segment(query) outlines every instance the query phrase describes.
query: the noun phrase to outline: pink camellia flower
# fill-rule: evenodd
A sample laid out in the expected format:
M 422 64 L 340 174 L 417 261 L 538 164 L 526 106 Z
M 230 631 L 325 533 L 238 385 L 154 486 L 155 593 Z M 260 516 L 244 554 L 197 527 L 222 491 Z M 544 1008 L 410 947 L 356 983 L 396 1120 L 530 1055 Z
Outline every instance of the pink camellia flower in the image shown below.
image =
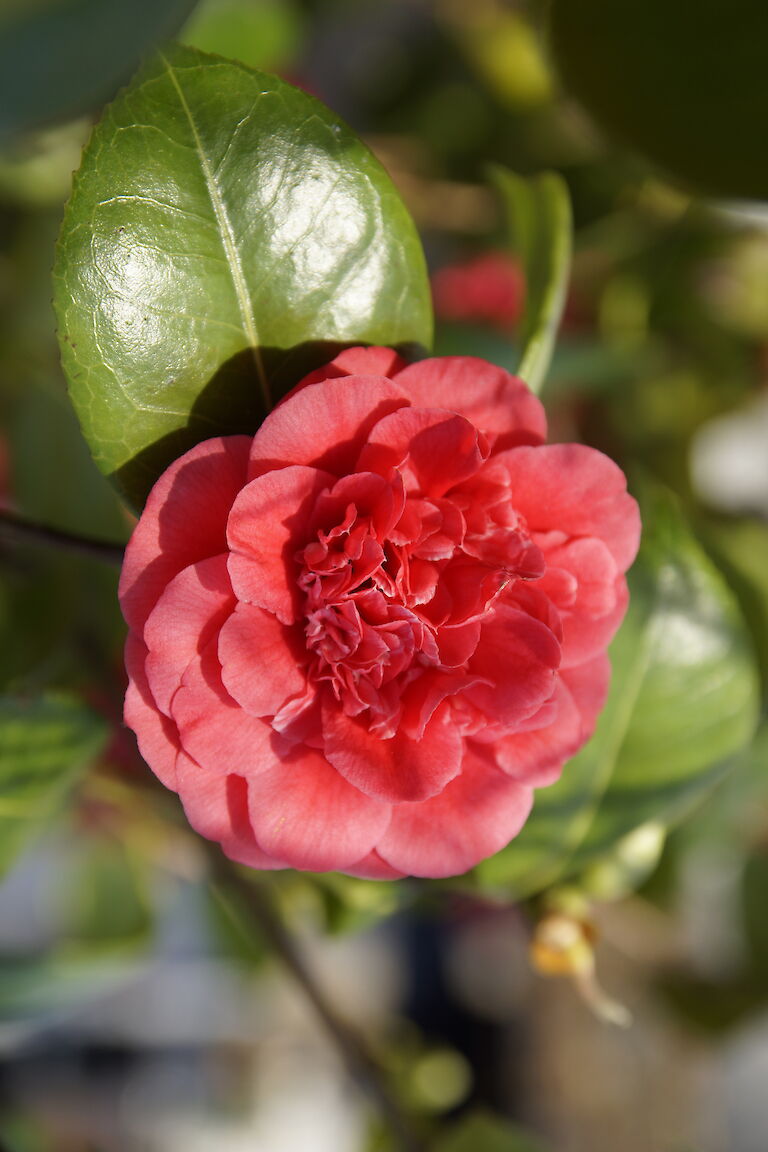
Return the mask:
M 626 611 L 625 573 L 639 545 L 639 514 L 619 468 L 599 452 L 574 444 L 546 446 L 544 409 L 522 382 L 490 364 L 470 357 L 430 359 L 408 366 L 387 348 L 351 349 L 308 377 L 269 415 L 255 436 L 220 437 L 200 444 L 175 462 L 156 483 L 127 550 L 119 594 L 130 629 L 126 657 L 130 681 L 124 713 L 144 756 L 162 782 L 179 793 L 191 825 L 233 859 L 255 867 L 342 870 L 365 878 L 440 877 L 461 873 L 508 843 L 526 821 L 535 787 L 550 783 L 591 733 L 610 677 L 605 649 Z
M 519 262 L 503 252 L 489 251 L 460 263 L 444 266 L 433 273 L 431 283 L 435 312 L 439 319 L 450 322 L 454 321 L 487 324 L 504 332 L 511 332 L 521 316 L 525 295 L 525 281 Z

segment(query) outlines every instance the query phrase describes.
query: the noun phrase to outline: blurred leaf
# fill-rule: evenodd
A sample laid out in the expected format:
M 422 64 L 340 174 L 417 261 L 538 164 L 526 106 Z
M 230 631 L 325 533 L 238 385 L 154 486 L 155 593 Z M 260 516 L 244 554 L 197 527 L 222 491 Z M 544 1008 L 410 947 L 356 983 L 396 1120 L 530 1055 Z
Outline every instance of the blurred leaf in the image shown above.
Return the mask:
M 675 177 L 705 192 L 736 199 L 768 199 L 768 151 L 765 146 L 765 125 L 768 114 L 768 88 L 765 83 L 765 44 L 768 39 L 768 5 L 750 0 L 680 0 L 622 0 L 553 0 L 550 11 L 552 46 L 564 82 L 603 127 L 643 153 Z
M 82 857 L 78 860 L 72 876 L 68 878 L 71 909 L 66 925 L 68 943 L 93 954 L 96 949 L 114 950 L 142 946 L 149 939 L 153 921 L 145 859 L 132 850 L 131 845 L 111 836 L 88 836 Z
M 319 903 L 319 909 L 325 931 L 331 934 L 359 931 L 390 916 L 407 903 L 409 897 L 415 897 L 415 893 L 409 886 L 398 881 L 368 881 L 339 873 L 307 874 L 295 873 L 280 877 L 276 882 L 290 900 L 292 889 L 305 889 L 309 887 Z
M 235 59 L 251 67 L 282 72 L 300 48 L 303 25 L 302 15 L 294 0 L 203 0 L 179 37 L 186 45 L 227 58 Z
M 79 165 L 81 153 L 90 131 L 90 123 L 83 118 L 24 137 L 16 146 L 5 150 L 0 156 L 0 199 L 35 208 L 62 203 L 70 190 L 73 170 Z
M 542 1152 L 543 1146 L 517 1127 L 504 1120 L 489 1113 L 479 1112 L 455 1121 L 446 1135 L 435 1144 L 435 1152 Z
M 5 5 L 6 10 L 0 17 L 0 138 L 91 112 L 114 94 L 150 48 L 174 34 L 192 10 L 196 0 L 98 0 L 39 0 L 32 4 Z
M 98 465 L 139 505 L 161 470 L 194 443 L 217 434 L 254 432 L 270 406 L 308 370 L 327 361 L 340 345 L 363 342 L 426 348 L 431 341 L 430 297 L 422 250 L 414 226 L 384 170 L 360 141 L 317 100 L 275 78 L 180 46 L 156 57 L 109 109 L 88 146 L 63 223 L 55 273 L 55 293 L 63 360 L 73 402 Z
M 536 394 L 541 390 L 553 354 L 555 338 L 565 302 L 571 260 L 572 230 L 570 203 L 566 186 L 560 177 L 547 172 L 527 180 L 499 166 L 491 169 L 493 181 L 503 201 L 511 248 L 521 261 L 526 285 L 524 313 L 516 339 L 522 351 L 516 372 Z
M 764 980 L 756 980 L 754 976 L 741 973 L 731 979 L 716 981 L 685 972 L 675 972 L 662 975 L 657 984 L 658 991 L 662 994 L 668 1008 L 672 1008 L 685 1022 L 687 1026 L 708 1035 L 718 1036 L 740 1026 L 745 1026 L 758 1015 L 763 1013 L 768 1002 L 768 988 Z
M 768 907 L 768 848 L 757 849 L 747 860 L 742 881 L 742 898 L 745 934 L 754 971 L 765 975 L 768 971 L 768 917 L 765 912 Z
M 225 888 L 221 883 L 209 885 L 206 891 L 208 896 L 207 907 L 211 927 L 217 943 L 223 954 L 248 967 L 258 966 L 269 956 L 269 948 L 242 892 L 233 886 Z
M 476 869 L 481 883 L 500 884 L 518 896 L 533 893 L 565 875 L 571 875 L 613 849 L 615 843 L 648 821 L 668 825 L 680 819 L 729 770 L 729 759 L 745 745 L 755 730 L 758 711 L 758 684 L 751 644 L 732 593 L 669 504 L 658 499 L 644 511 L 645 539 L 630 578 L 630 609 L 610 651 L 613 675 L 609 697 L 592 740 L 566 766 L 559 782 L 538 792 L 532 815 L 515 842 Z
M 520 13 L 499 4 L 456 7 L 456 44 L 467 56 L 481 79 L 502 105 L 514 112 L 520 108 L 533 107 L 551 100 L 553 93 L 553 79 L 545 59 L 541 39 L 532 26 Z
M 756 519 L 743 519 L 737 520 L 720 518 L 708 521 L 705 528 L 707 546 L 722 567 L 739 599 L 753 638 L 764 681 L 764 694 L 768 695 L 768 525 Z
M 52 694 L 29 700 L 6 696 L 0 697 L 0 874 L 6 871 L 31 834 L 53 815 L 80 774 L 103 747 L 109 729 L 101 718 L 75 698 Z
M 77 960 L 53 956 L 40 959 L 0 960 L 0 1041 L 8 1034 L 13 1035 L 12 1025 L 19 1025 L 19 1034 L 23 1036 L 36 1021 L 50 1023 L 52 1017 L 60 1017 L 75 1013 L 84 1004 L 114 990 L 136 971 L 133 964 L 119 959 Z

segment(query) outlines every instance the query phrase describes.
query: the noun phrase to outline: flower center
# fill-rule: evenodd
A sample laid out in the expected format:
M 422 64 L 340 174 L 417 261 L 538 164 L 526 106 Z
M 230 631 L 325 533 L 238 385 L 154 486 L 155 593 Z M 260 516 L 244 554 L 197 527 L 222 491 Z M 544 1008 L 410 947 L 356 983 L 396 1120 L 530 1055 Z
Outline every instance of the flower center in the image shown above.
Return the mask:
M 370 523 L 349 511 L 343 523 L 329 532 L 322 532 L 296 556 L 300 566 L 299 585 L 305 593 L 305 632 L 307 648 L 313 658 L 311 668 L 314 680 L 327 683 L 345 712 L 352 717 L 367 712 L 368 730 L 384 739 L 396 733 L 401 715 L 401 699 L 404 689 L 422 674 L 425 668 L 439 663 L 439 655 L 432 628 L 402 602 L 390 572 L 394 555 L 376 539 Z
M 461 670 L 478 644 L 482 622 L 493 614 L 497 600 L 517 578 L 536 579 L 543 572 L 543 560 L 523 524 L 510 508 L 509 492 L 483 491 L 487 507 L 464 510 L 458 500 L 409 497 L 384 527 L 375 510 L 363 512 L 353 504 L 335 504 L 332 517 L 339 520 L 331 529 L 323 529 L 295 556 L 299 567 L 298 584 L 304 594 L 305 635 L 312 680 L 326 684 L 346 714 L 364 718 L 370 732 L 384 739 L 395 735 L 403 715 L 403 694 L 427 672 L 444 684 L 465 675 Z

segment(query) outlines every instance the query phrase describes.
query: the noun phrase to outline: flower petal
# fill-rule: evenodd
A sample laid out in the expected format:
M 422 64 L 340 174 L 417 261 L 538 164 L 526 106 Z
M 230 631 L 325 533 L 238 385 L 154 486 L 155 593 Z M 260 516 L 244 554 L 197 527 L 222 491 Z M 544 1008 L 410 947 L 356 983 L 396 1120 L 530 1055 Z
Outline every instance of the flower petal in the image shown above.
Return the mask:
M 439 409 L 403 408 L 380 420 L 371 431 L 357 463 L 357 470 L 376 472 L 387 477 L 393 468 L 401 470 L 407 490 L 431 497 L 441 497 L 450 489 L 476 473 L 487 457 L 487 444 L 476 428 L 462 416 Z
M 366 856 L 381 838 L 389 823 L 390 807 L 364 795 L 340 776 L 319 752 L 305 747 L 293 751 L 282 763 L 255 776 L 248 784 L 250 821 L 259 845 L 273 857 L 285 860 L 294 868 L 320 871 L 344 868 Z
M 221 676 L 225 688 L 240 706 L 255 717 L 272 716 L 278 713 L 291 698 L 305 695 L 306 677 L 303 665 L 307 658 L 300 626 L 288 627 L 260 608 L 240 602 L 222 627 L 219 637 L 218 654 L 222 669 Z
M 160 709 L 170 716 L 170 702 L 188 665 L 203 649 L 236 605 L 228 577 L 226 555 L 218 555 L 189 566 L 171 580 L 145 623 L 144 636 L 149 652 L 146 663 L 147 678 L 153 695 Z
M 244 487 L 232 506 L 226 535 L 232 552 L 229 561 L 229 571 L 232 585 L 239 600 L 255 604 L 277 615 L 285 624 L 294 621 L 300 610 L 297 580 L 299 573 L 295 553 L 308 542 L 309 527 L 318 495 L 336 481 L 330 473 L 313 468 L 295 466 L 282 468 L 259 477 Z
M 397 386 L 408 395 L 414 407 L 443 408 L 460 413 L 488 437 L 495 452 L 519 445 L 537 445 L 543 443 L 547 434 L 546 416 L 542 405 L 521 380 L 498 367 L 475 357 L 452 356 L 422 360 L 404 369 L 397 377 Z
M 562 667 L 569 668 L 581 664 L 596 657 L 606 649 L 619 627 L 625 614 L 628 602 L 628 591 L 625 578 L 621 575 L 615 583 L 615 606 L 611 612 L 601 617 L 593 617 L 577 613 L 563 612 L 561 617 L 563 630 L 562 651 Z
M 409 402 L 397 386 L 380 376 L 347 376 L 308 385 L 298 390 L 276 407 L 265 420 L 254 437 L 250 455 L 249 480 L 271 470 L 289 465 L 308 465 L 331 472 L 338 477 L 350 473 L 371 429 L 381 418 Z
M 597 718 L 605 703 L 610 683 L 611 669 L 610 660 L 605 652 L 601 652 L 593 659 L 577 666 L 561 670 L 560 674 L 581 714 L 584 741 L 592 736 Z
M 199 444 L 177 460 L 164 472 L 151 491 L 144 510 L 127 547 L 120 580 L 119 595 L 124 616 L 130 627 L 138 632 L 168 583 L 179 572 L 190 565 L 226 550 L 226 522 L 233 502 L 245 483 L 251 438 L 246 436 L 216 437 Z M 194 531 L 190 526 L 190 509 L 194 510 Z
M 439 707 L 426 726 L 422 738 L 416 741 L 401 732 L 386 740 L 370 734 L 364 721 L 347 716 L 335 700 L 326 695 L 323 711 L 323 729 L 326 757 L 344 777 L 367 795 L 396 804 L 408 800 L 421 800 L 440 792 L 460 769 L 463 740 L 446 706 Z
M 388 864 L 405 873 L 423 877 L 440 878 L 461 874 L 506 845 L 520 830 L 528 816 L 532 802 L 532 789 L 512 779 L 495 766 L 486 750 L 468 741 L 460 774 L 438 795 L 419 803 L 401 803 L 394 808 L 389 828 L 377 846 L 377 851 Z
M 621 571 L 625 571 L 635 558 L 640 538 L 640 522 L 637 504 L 627 492 L 625 475 L 614 462 L 600 452 L 579 444 L 556 444 L 537 447 L 519 447 L 504 453 L 503 461 L 509 473 L 515 508 L 525 517 L 529 530 L 536 532 L 558 531 L 569 536 L 593 536 L 604 541 Z
M 276 762 L 290 750 L 290 744 L 275 733 L 267 722 L 250 714 L 240 707 L 224 688 L 218 656 L 218 635 L 186 669 L 181 685 L 173 697 L 171 711 L 178 727 L 181 744 L 187 754 L 212 772 L 224 774 L 234 773 L 248 778 Z
M 555 685 L 554 676 L 560 661 L 560 645 L 547 625 L 512 606 L 498 601 L 494 614 L 483 626 L 479 643 L 468 665 L 470 674 L 483 678 L 486 682 L 470 686 L 466 692 L 467 699 L 485 714 L 491 722 L 512 726 L 532 715 L 551 695 Z
M 296 391 L 310 384 L 345 376 L 377 376 L 391 379 L 406 367 L 406 363 L 393 349 L 379 346 L 367 347 L 359 346 L 343 350 L 330 363 L 306 376 L 297 386 Z
M 125 652 L 125 665 L 129 679 L 124 708 L 124 719 L 127 726 L 136 734 L 139 750 L 143 758 L 161 782 L 169 789 L 176 791 L 176 761 L 179 748 L 179 738 L 175 724 L 159 711 L 149 687 L 145 670 L 147 653 L 146 644 L 132 631 L 127 638 Z
M 532 787 L 540 787 L 550 784 L 559 777 L 563 764 L 585 743 L 586 735 L 581 714 L 563 678 L 559 677 L 553 700 L 555 707 L 553 716 L 548 704 L 540 709 L 543 722 L 541 727 L 535 727 L 536 717 L 531 718 L 524 730 L 503 738 L 491 749 L 499 766 L 510 777 Z
M 207 839 L 220 843 L 223 851 L 230 859 L 254 868 L 269 870 L 283 868 L 285 864 L 269 856 L 257 844 L 250 825 L 247 801 L 247 787 L 244 779 L 234 774 L 224 775 L 204 768 L 182 752 L 177 763 L 179 793 L 187 819 L 194 830 Z
M 374 849 L 362 860 L 344 869 L 345 874 L 364 879 L 379 880 L 392 880 L 404 878 L 405 874 L 393 868 L 382 859 Z

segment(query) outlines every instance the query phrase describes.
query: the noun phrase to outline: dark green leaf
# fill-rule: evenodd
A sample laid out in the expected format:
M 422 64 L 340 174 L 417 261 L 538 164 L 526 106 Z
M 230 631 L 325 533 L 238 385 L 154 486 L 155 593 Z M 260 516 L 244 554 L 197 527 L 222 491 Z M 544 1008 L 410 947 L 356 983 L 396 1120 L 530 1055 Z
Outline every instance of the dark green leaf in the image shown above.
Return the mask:
M 16 133 L 90 112 L 111 97 L 136 67 L 145 53 L 155 44 L 175 34 L 195 5 L 193 0 L 69 0 L 37 0 L 33 2 L 7 4 L 0 20 L 0 139 Z
M 104 721 L 74 697 L 50 695 L 28 700 L 6 696 L 0 697 L 0 874 L 6 871 L 29 836 L 53 815 L 82 771 L 104 746 L 108 729 Z
M 478 867 L 481 882 L 498 883 L 520 895 L 532 893 L 580 869 L 611 850 L 620 839 L 647 822 L 674 823 L 728 771 L 729 759 L 750 740 L 758 718 L 758 679 L 748 635 L 730 589 L 669 506 L 659 500 L 646 510 L 644 543 L 630 579 L 631 598 L 628 615 L 610 651 L 614 674 L 609 697 L 592 740 L 565 768 L 559 782 L 538 792 L 532 815 L 519 837 L 504 851 Z
M 499 166 L 492 169 L 493 181 L 503 201 L 511 247 L 521 260 L 526 286 L 524 313 L 516 339 L 521 351 L 516 372 L 536 394 L 541 390 L 553 353 L 556 334 L 564 306 L 570 268 L 572 240 L 571 210 L 567 189 L 561 177 L 547 172 L 527 180 Z
M 317 100 L 275 78 L 189 49 L 178 48 L 156 57 L 106 113 L 86 152 L 63 223 L 55 273 L 55 295 L 64 367 L 83 430 L 98 463 L 137 504 L 170 461 L 198 441 L 219 434 L 255 431 L 269 407 L 309 369 L 327 361 L 339 346 L 361 342 L 425 348 L 431 343 L 430 297 L 421 246 L 411 220 L 382 167 L 351 131 Z
M 768 199 L 768 87 L 765 83 L 765 45 L 768 40 L 768 6 L 755 0 L 634 0 L 553 0 L 551 7 L 551 36 L 556 61 L 566 84 L 603 127 L 644 154 L 674 176 L 697 189 L 729 198 Z

